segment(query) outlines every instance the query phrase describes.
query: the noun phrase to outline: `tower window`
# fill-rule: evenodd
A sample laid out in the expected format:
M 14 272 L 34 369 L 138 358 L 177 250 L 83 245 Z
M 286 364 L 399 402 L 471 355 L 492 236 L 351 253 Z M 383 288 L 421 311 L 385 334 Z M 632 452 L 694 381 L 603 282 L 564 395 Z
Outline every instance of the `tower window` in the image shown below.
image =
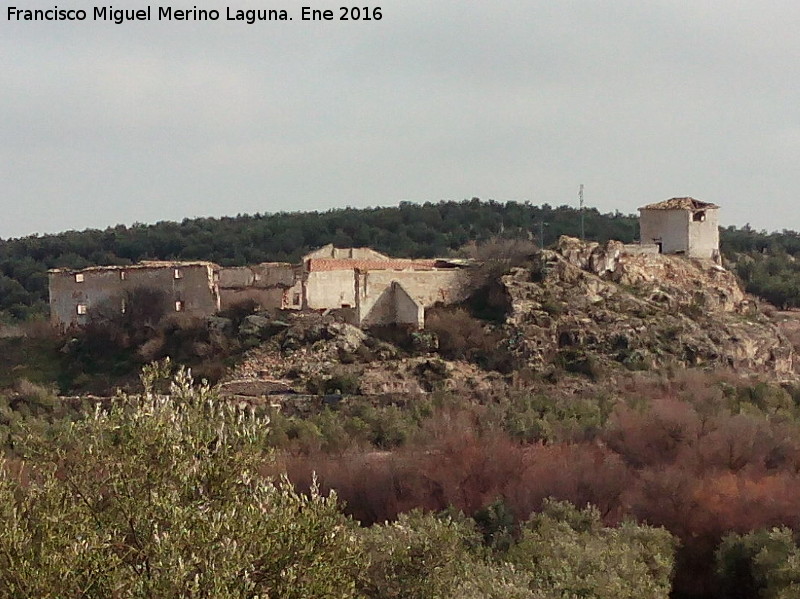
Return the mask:
M 75 281 L 76 283 L 80 283 L 84 282 L 84 274 L 80 273 L 76 274 L 75 275 Z

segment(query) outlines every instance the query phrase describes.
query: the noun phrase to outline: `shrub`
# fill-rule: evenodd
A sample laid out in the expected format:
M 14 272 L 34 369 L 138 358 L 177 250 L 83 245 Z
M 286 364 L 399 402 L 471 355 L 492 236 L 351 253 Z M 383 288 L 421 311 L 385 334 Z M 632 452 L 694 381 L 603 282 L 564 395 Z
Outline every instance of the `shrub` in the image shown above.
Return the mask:
M 152 384 L 162 368 L 149 368 L 143 379 L 145 394 L 119 397 L 108 411 L 98 410 L 91 418 L 72 424 L 48 444 L 31 437 L 26 443 L 27 481 L 15 477 L 4 468 L 0 472 L 0 584 L 6 597 L 212 597 L 224 599 L 265 595 L 290 598 L 349 597 L 355 593 L 354 573 L 361 557 L 349 523 L 339 512 L 335 496 L 322 497 L 313 486 L 309 495 L 299 495 L 285 483 L 272 483 L 256 475 L 268 426 L 260 418 L 218 400 L 209 386 L 194 387 L 186 371 L 177 373 L 168 396 L 157 393 Z
M 567 372 L 584 375 L 595 381 L 601 378 L 603 371 L 602 367 L 596 356 L 579 349 L 567 348 L 559 350 L 555 363 Z
M 430 309 L 426 315 L 426 330 L 435 334 L 439 341 L 439 353 L 449 359 L 471 361 L 488 370 L 496 370 L 503 373 L 510 373 L 516 366 L 516 359 L 505 346 L 502 333 L 488 327 L 485 323 L 471 315 L 464 308 L 450 309 Z
M 525 524 L 520 542 L 509 550 L 508 558 L 511 563 L 532 573 L 532 588 L 559 597 L 592 597 L 598 599 L 666 599 L 669 595 L 676 542 L 666 530 L 628 523 L 616 528 L 603 528 L 598 511 L 591 506 L 579 511 L 568 503 L 549 501 L 544 504 L 543 512 L 534 516 Z
M 327 377 L 321 376 L 314 376 L 309 378 L 306 385 L 309 393 L 320 395 L 330 394 L 353 395 L 360 394 L 360 380 L 357 374 L 349 372 L 338 372 Z
M 742 535 L 730 534 L 723 539 L 716 553 L 717 571 L 720 581 L 720 599 L 748 599 L 752 597 L 759 597 L 763 599 L 787 599 L 800 596 L 800 551 L 789 528 L 775 528 L 771 530 L 761 530 Z
M 480 536 L 466 524 L 447 517 L 440 518 L 417 511 L 406 514 L 401 514 L 396 522 L 373 526 L 362 533 L 367 554 L 371 556 L 370 564 L 359 579 L 359 589 L 368 599 L 415 599 L 455 597 L 454 591 L 470 570 L 470 563 L 476 560 L 472 552 L 480 545 Z

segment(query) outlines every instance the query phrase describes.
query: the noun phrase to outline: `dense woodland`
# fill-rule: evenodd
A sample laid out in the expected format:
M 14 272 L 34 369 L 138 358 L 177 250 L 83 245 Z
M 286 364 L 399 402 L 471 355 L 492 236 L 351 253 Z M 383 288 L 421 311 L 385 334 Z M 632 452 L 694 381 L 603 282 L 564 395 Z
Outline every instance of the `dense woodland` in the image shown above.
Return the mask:
M 572 207 L 474 200 L 418 204 L 404 202 L 396 207 L 356 209 L 351 208 L 321 212 L 242 215 L 234 217 L 185 219 L 182 223 L 162 222 L 151 225 L 118 226 L 104 230 L 70 231 L 55 235 L 36 236 L 0 241 L 0 320 L 22 320 L 45 316 L 47 309 L 47 269 L 58 267 L 80 268 L 92 265 L 127 264 L 145 259 L 211 260 L 225 266 L 272 261 L 294 261 L 309 250 L 331 242 L 340 247 L 369 247 L 400 257 L 448 256 L 470 241 L 482 241 L 493 237 L 526 238 L 549 245 L 560 235 L 580 235 L 580 213 Z M 800 306 L 800 266 L 795 259 L 800 253 L 800 236 L 792 231 L 768 234 L 747 227 L 722 229 L 722 250 L 751 291 L 782 308 Z M 584 213 L 586 238 L 601 241 L 613 239 L 629 242 L 637 238 L 637 217 L 588 209 Z

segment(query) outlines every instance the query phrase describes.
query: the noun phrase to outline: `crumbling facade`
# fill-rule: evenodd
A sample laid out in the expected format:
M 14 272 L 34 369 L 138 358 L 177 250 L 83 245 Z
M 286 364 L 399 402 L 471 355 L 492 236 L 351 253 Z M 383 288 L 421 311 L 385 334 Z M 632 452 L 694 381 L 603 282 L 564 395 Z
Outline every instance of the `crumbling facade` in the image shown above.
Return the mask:
M 421 329 L 424 325 L 425 309 L 437 304 L 448 305 L 466 299 L 468 287 L 467 272 L 463 269 L 439 263 L 438 267 L 434 263 L 432 267 L 400 270 L 373 269 L 355 270 L 356 297 L 354 323 L 360 326 L 371 326 L 389 324 L 409 324 Z
M 249 266 L 220 268 L 219 285 L 221 304 L 223 310 L 244 302 L 251 302 L 260 309 L 301 309 L 302 303 L 299 270 L 297 266 L 287 263 L 263 263 Z
M 245 302 L 253 302 L 259 309 L 336 310 L 348 321 L 359 326 L 400 323 L 423 327 L 425 309 L 437 303 L 450 304 L 465 297 L 466 280 L 462 265 L 444 260 L 415 260 L 391 258 L 367 248 L 337 248 L 327 245 L 306 255 L 299 264 L 269 263 L 238 267 L 222 267 L 209 262 L 145 262 L 131 266 L 92 267 L 81 270 L 57 269 L 50 271 L 51 322 L 60 329 L 85 325 L 95 315 L 126 311 L 135 289 L 146 289 L 155 292 L 164 314 L 182 312 L 203 318 Z
M 416 260 L 387 258 L 323 258 L 306 256 L 303 262 L 302 296 L 304 309 L 321 310 L 333 309 L 341 311 L 346 320 L 358 326 L 369 326 L 395 323 L 413 325 L 421 328 L 424 324 L 424 310 L 436 303 L 449 304 L 465 298 L 466 274 L 458 265 L 445 260 Z
M 327 244 L 303 256 L 303 262 L 314 259 L 339 259 L 362 260 L 375 260 L 379 261 L 392 260 L 390 257 L 380 253 L 370 248 L 337 248 L 332 244 Z
M 661 253 L 685 255 L 689 257 L 719 259 L 719 228 L 718 216 L 719 206 L 684 196 L 640 207 L 640 239 L 642 244 L 656 244 Z
M 54 269 L 49 271 L 49 288 L 51 321 L 54 326 L 60 329 L 86 325 L 92 318 L 107 318 L 115 314 L 126 312 L 136 297 L 138 290 L 149 290 L 147 301 L 157 303 L 148 307 L 156 314 L 184 313 L 194 316 L 205 316 L 213 314 L 220 309 L 220 299 L 218 285 L 219 267 L 211 262 L 172 262 L 150 261 L 128 266 L 91 267 L 79 270 L 65 269 Z

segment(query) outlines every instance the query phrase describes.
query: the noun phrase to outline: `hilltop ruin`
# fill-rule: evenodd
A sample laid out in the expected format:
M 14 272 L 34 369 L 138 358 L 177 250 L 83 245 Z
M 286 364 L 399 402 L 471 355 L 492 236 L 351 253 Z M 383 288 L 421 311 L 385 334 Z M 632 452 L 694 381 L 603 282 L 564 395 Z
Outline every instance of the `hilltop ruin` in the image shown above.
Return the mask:
M 270 263 L 238 267 L 222 267 L 211 262 L 149 261 L 127 266 L 97 266 L 79 270 L 55 269 L 49 271 L 51 323 L 62 330 L 85 325 L 95 314 L 112 312 L 126 313 L 138 290 L 149 289 L 148 301 L 156 303 L 163 314 L 181 313 L 204 318 L 248 300 L 259 309 L 335 311 L 347 322 L 360 326 L 397 323 L 423 327 L 425 309 L 437 303 L 450 304 L 464 299 L 466 278 L 463 261 L 440 259 L 415 260 L 391 258 L 368 248 L 338 248 L 328 245 L 306 254 L 298 264 Z

